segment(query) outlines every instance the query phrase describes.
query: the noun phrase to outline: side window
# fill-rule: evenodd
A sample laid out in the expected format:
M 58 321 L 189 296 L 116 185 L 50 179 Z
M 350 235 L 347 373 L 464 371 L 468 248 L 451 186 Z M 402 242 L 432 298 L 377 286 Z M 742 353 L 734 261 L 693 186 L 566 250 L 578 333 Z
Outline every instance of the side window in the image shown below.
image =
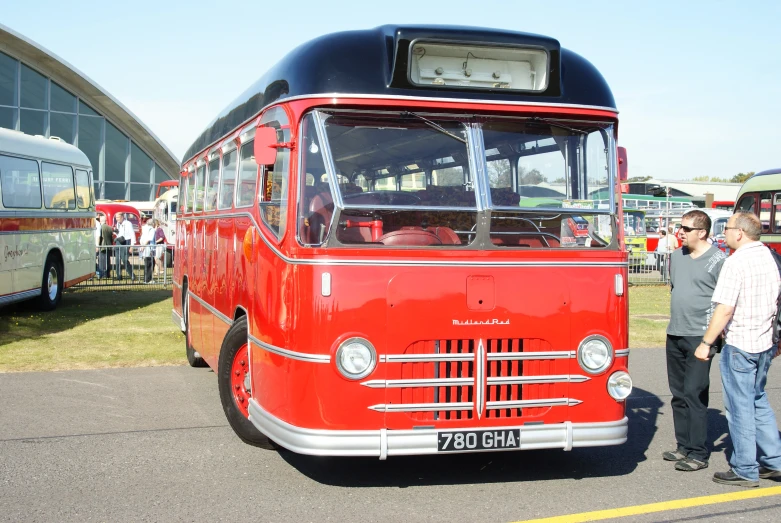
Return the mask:
M 750 212 L 754 213 L 755 195 L 753 194 L 747 194 L 749 195 L 744 195 L 738 203 L 736 210 L 739 211 Z
M 325 166 L 313 117 L 310 113 L 304 119 L 301 125 L 301 159 L 299 177 L 300 204 L 298 230 L 299 241 L 305 245 L 321 245 L 324 241 L 328 231 L 333 210 L 332 196 L 326 173 Z M 369 190 L 369 183 L 365 176 L 357 175 L 355 184 L 365 191 Z
M 42 178 L 44 206 L 49 209 L 76 209 L 76 204 L 73 170 L 70 166 L 42 162 Z
M 771 193 L 767 192 L 760 194 L 760 209 L 759 216 L 761 224 L 762 232 L 764 234 L 770 232 L 771 204 Z
M 206 167 L 205 165 L 200 165 L 196 171 L 194 192 L 192 212 L 202 212 L 203 208 L 204 190 Z
M 37 161 L 0 155 L 0 191 L 2 195 L 2 203 L 5 208 L 40 208 L 42 203 L 39 171 Z
M 216 207 L 219 183 L 219 176 L 220 158 L 218 154 L 208 165 L 208 183 L 206 187 L 205 202 L 204 211 L 213 211 Z
M 240 152 L 240 160 L 235 203 L 236 207 L 247 207 L 253 205 L 257 182 L 258 166 L 255 162 L 254 157 L 254 140 L 250 140 L 242 145 Z
M 180 178 L 180 183 L 181 191 L 179 197 L 180 197 L 181 209 L 183 213 L 189 212 L 189 203 L 191 200 L 191 195 L 189 194 L 190 188 L 190 181 L 193 176 L 186 176 L 187 172 L 183 172 Z
M 222 177 L 220 182 L 218 202 L 218 209 L 230 209 L 234 198 L 234 191 L 235 187 L 238 152 L 235 148 L 231 151 L 223 153 L 222 164 Z
M 80 209 L 89 209 L 91 202 L 91 193 L 90 191 L 91 185 L 88 172 L 83 170 L 76 169 L 76 176 L 77 204 Z
M 777 233 L 781 232 L 781 193 L 776 193 L 774 196 L 774 222 L 775 220 L 773 232 Z

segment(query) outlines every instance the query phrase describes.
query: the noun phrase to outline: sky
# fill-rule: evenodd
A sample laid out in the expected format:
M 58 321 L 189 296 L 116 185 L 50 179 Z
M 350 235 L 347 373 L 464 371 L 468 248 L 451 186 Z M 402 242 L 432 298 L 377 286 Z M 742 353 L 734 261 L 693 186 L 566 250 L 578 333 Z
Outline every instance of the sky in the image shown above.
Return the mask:
M 366 1 L 225 2 L 146 0 L 127 2 L 90 1 L 0 0 L 0 23 L 38 43 L 94 81 L 137 116 L 180 160 L 187 148 L 218 113 L 295 46 L 326 33 L 392 24 L 443 24 L 498 28 L 547 35 L 594 63 L 611 87 L 619 112 L 618 143 L 629 150 L 629 176 L 652 176 L 658 179 L 681 180 L 702 176 L 729 178 L 739 173 L 781 167 L 781 2 L 747 0 L 743 2 L 686 0 L 653 2 L 565 0 L 553 2 L 519 0 L 439 1 L 418 0 Z

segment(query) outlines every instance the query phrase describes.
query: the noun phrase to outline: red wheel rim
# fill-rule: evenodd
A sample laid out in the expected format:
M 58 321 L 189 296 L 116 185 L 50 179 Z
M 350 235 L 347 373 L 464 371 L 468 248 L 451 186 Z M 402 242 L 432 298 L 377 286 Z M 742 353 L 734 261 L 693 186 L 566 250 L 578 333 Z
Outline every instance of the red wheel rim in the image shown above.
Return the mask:
M 231 368 L 231 392 L 236 406 L 243 416 L 248 418 L 248 404 L 250 397 L 249 364 L 248 355 L 248 345 L 244 344 L 236 351 Z

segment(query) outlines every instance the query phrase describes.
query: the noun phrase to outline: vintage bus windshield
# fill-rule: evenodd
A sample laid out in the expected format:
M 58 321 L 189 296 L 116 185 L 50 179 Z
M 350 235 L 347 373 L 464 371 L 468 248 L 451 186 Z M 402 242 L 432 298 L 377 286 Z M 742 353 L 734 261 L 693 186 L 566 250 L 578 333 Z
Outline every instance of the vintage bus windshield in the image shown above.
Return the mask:
M 454 116 L 420 115 L 408 113 L 322 112 L 305 117 L 303 135 L 299 237 L 303 244 L 368 244 L 403 246 L 471 246 L 478 237 L 478 207 L 495 208 L 489 227 L 490 246 L 498 247 L 605 247 L 614 235 L 609 207 L 588 198 L 589 193 L 610 191 L 609 136 L 612 132 L 610 125 L 536 120 L 496 120 Z M 484 158 L 475 159 L 474 144 L 484 151 Z M 485 187 L 486 201 L 479 202 L 479 186 Z M 323 122 L 319 135 L 315 119 Z M 334 179 L 329 183 L 330 169 Z M 340 214 L 334 218 L 334 207 Z
M 626 236 L 647 236 L 646 227 L 646 220 L 644 212 L 636 211 L 630 211 L 624 210 L 624 231 Z

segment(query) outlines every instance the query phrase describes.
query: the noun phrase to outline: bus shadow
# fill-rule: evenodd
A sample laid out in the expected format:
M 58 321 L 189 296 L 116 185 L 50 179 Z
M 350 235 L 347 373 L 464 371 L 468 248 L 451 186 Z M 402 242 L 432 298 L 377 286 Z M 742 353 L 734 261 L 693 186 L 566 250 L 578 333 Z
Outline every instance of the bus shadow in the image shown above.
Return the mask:
M 628 401 L 629 439 L 625 444 L 617 446 L 585 448 L 578 448 L 568 452 L 552 449 L 531 451 L 391 457 L 386 462 L 373 458 L 338 458 L 305 456 L 281 449 L 280 456 L 289 464 L 311 479 L 323 484 L 345 487 L 395 487 L 514 482 L 520 482 L 622 476 L 632 473 L 638 464 L 646 459 L 646 453 L 657 430 L 656 420 L 663 403 L 657 396 L 636 387 Z
M 172 298 L 170 290 L 136 292 L 107 290 L 105 291 L 87 291 L 65 292 L 59 305 L 55 310 L 47 312 L 39 311 L 35 300 L 24 301 L 0 307 L 0 346 L 19 340 L 36 339 L 47 335 L 72 329 L 92 320 L 110 316 L 117 316 L 117 324 L 108 332 L 101 331 L 100 336 L 111 335 L 118 330 L 122 330 L 129 320 L 122 317 L 134 310 Z M 170 315 L 159 320 L 170 322 Z

